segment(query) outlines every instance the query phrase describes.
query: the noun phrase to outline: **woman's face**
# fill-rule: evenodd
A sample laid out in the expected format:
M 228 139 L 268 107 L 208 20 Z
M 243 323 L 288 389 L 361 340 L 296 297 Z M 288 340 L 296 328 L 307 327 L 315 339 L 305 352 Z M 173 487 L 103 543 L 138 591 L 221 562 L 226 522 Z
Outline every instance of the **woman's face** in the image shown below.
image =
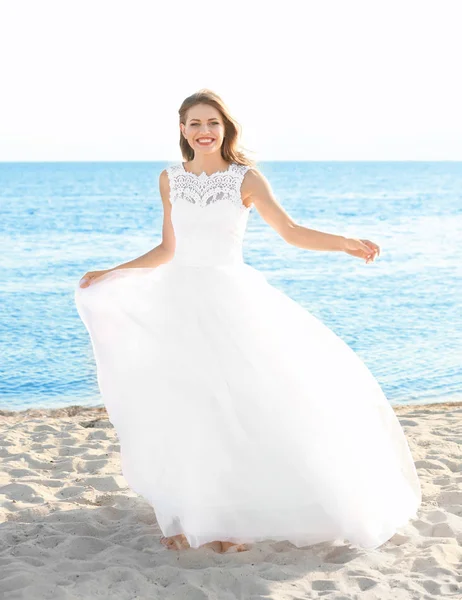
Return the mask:
M 210 154 L 219 151 L 222 144 L 225 133 L 225 129 L 221 113 L 214 107 L 207 104 L 198 104 L 188 109 L 186 117 L 186 124 L 180 123 L 180 128 L 182 133 L 195 153 Z

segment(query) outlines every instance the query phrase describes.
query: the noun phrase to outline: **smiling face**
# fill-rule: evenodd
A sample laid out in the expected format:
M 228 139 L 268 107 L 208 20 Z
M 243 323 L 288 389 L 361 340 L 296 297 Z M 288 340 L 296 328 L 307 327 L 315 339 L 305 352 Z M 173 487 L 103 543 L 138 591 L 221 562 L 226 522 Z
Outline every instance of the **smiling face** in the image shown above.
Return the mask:
M 219 110 L 212 106 L 207 104 L 198 104 L 187 110 L 186 124 L 180 123 L 180 128 L 182 133 L 195 153 L 212 154 L 220 150 L 225 134 L 225 129 L 223 119 Z

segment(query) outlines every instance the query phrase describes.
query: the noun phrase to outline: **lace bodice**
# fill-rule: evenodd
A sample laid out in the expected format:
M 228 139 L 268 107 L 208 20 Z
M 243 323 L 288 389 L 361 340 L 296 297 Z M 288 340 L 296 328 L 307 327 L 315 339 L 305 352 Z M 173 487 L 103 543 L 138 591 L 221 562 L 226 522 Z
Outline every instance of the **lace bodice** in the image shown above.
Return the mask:
M 243 239 L 251 207 L 247 207 L 243 204 L 241 194 L 241 185 L 249 166 L 232 163 L 226 171 L 218 171 L 208 176 L 205 172 L 199 175 L 186 171 L 182 162 L 170 166 L 166 169 L 170 185 L 170 200 L 172 207 L 171 216 L 175 234 L 176 244 L 175 256 L 172 262 L 194 266 L 208 266 L 232 264 L 243 261 L 242 250 Z

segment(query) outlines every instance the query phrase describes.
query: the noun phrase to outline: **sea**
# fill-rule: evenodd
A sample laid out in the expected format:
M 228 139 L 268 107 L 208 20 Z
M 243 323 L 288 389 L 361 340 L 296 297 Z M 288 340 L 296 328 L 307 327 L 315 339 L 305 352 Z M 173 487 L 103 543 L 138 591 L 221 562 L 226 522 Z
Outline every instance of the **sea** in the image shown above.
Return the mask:
M 324 322 L 358 354 L 381 385 L 390 404 L 421 404 L 462 401 L 462 162 L 260 162 L 256 165 L 267 179 L 279 203 L 296 222 L 309 228 L 345 236 L 371 240 L 381 247 L 381 255 L 371 264 L 341 252 L 305 250 L 287 244 L 252 208 L 244 244 L 244 261 L 265 274 L 268 281 Z M 90 339 L 74 305 L 74 290 L 85 271 L 107 269 L 142 255 L 161 242 L 162 208 L 158 185 L 159 172 L 176 161 L 151 162 L 62 162 L 0 163 L 0 266 L 0 410 L 14 411 L 32 408 L 56 408 L 74 405 L 103 406 Z

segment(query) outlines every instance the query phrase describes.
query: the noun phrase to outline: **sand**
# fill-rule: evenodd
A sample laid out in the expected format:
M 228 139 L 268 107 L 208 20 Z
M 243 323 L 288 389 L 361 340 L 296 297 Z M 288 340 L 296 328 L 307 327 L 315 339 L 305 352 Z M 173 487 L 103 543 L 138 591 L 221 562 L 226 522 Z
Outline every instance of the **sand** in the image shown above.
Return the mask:
M 254 544 L 247 552 L 219 554 L 205 548 L 176 551 L 167 550 L 160 542 L 161 535 L 152 507 L 128 487 L 121 471 L 118 438 L 104 408 L 86 408 L 75 406 L 56 410 L 0 411 L 0 599 L 149 599 L 219 600 L 272 598 L 300 600 L 306 598 L 379 600 L 462 598 L 462 403 L 394 407 L 408 439 L 422 485 L 423 499 L 418 518 L 401 529 L 386 543 L 374 551 L 357 550 L 347 545 L 320 544 L 299 549 L 288 542 L 265 542 Z

